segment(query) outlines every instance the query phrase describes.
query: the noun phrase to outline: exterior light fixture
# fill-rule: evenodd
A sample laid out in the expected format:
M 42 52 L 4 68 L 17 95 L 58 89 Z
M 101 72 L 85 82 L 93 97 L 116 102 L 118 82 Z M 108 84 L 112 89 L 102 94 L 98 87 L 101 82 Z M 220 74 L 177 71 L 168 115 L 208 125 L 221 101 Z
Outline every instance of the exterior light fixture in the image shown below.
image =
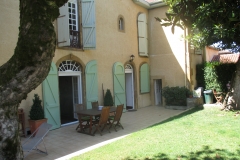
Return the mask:
M 131 55 L 130 58 L 129 62 L 133 62 L 135 56 L 133 55 Z

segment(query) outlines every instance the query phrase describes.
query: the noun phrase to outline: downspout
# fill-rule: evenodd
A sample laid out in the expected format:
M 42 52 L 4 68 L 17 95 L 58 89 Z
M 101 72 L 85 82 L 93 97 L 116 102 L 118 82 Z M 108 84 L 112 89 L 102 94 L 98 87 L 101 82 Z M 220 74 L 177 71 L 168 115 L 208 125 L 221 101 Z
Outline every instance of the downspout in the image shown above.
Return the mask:
M 187 80 L 188 82 L 188 59 L 189 53 L 188 40 L 186 39 L 187 35 L 187 31 L 188 31 L 186 27 L 184 29 L 184 40 L 185 54 L 184 53 L 185 57 L 185 78 L 183 79 L 185 79 L 184 83 L 185 87 L 189 89 L 189 86 Z
M 186 39 L 186 26 L 184 29 L 184 41 L 185 53 L 184 54 L 185 58 L 184 56 L 185 63 L 184 61 L 185 65 L 185 77 L 184 75 L 185 79 L 184 77 L 184 84 L 186 88 L 187 86 L 187 81 L 186 83 L 187 79 L 187 60 L 186 59 L 187 55 L 186 57 L 187 51 L 187 47 L 186 42 L 187 44 Z

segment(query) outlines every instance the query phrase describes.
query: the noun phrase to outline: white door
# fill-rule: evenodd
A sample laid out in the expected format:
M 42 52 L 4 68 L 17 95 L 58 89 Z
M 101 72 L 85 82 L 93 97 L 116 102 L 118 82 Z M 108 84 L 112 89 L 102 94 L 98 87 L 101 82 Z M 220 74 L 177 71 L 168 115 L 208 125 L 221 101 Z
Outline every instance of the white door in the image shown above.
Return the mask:
M 127 109 L 132 109 L 136 108 L 134 106 L 134 92 L 133 77 L 133 71 L 132 66 L 128 64 L 125 68 L 125 73 L 126 89 L 126 105 Z
M 156 81 L 155 79 L 155 105 L 161 105 L 162 101 L 161 103 L 161 90 L 162 84 L 161 83 L 161 79 L 157 79 Z

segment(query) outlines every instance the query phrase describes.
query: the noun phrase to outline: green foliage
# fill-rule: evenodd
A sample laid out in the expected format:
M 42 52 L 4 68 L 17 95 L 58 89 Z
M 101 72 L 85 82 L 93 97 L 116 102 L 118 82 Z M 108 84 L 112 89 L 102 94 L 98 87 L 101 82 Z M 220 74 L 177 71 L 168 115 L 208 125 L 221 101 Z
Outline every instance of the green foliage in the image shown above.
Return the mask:
M 239 37 L 240 33 L 240 29 L 239 25 L 240 19 L 239 9 L 240 5 L 240 0 L 227 0 L 229 1 L 221 0 L 216 1 L 196 0 L 184 0 L 186 1 L 178 0 L 165 0 L 169 6 L 169 9 L 165 16 L 168 18 L 162 18 L 154 17 L 164 26 L 172 26 L 172 32 L 174 32 L 174 27 L 183 24 L 189 29 L 189 40 L 196 48 L 200 48 L 217 43 L 219 44 L 218 48 L 227 49 L 231 49 L 236 51 L 240 51 L 240 41 Z
M 29 112 L 29 117 L 31 120 L 35 120 L 44 119 L 44 111 L 42 106 L 41 103 L 42 102 L 39 97 L 38 94 L 34 94 L 33 104 L 30 111 Z
M 168 86 L 163 88 L 163 96 L 165 99 L 166 105 L 179 106 L 185 106 L 187 105 L 186 98 L 190 96 L 188 95 L 191 95 L 191 91 L 185 87 L 168 87 Z
M 217 92 L 227 92 L 227 89 L 226 84 L 232 79 L 233 75 L 236 70 L 236 65 L 234 64 L 222 64 L 218 62 L 207 62 L 205 63 L 204 72 L 204 76 L 205 84 L 206 88 L 204 89 L 209 90 L 216 89 Z
M 114 105 L 113 100 L 113 98 L 110 90 L 108 88 L 104 97 L 104 106 L 113 106 Z

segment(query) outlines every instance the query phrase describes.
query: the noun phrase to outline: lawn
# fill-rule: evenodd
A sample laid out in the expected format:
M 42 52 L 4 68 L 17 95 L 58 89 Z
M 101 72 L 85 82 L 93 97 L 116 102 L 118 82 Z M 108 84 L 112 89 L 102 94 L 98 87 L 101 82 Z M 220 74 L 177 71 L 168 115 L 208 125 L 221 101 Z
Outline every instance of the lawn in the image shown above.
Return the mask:
M 240 115 L 235 112 L 231 112 L 221 111 L 215 107 L 202 109 L 204 108 L 194 108 L 180 115 L 171 118 L 163 122 L 156 124 L 145 129 L 134 133 L 124 138 L 73 158 L 70 160 L 76 160 L 81 159 L 88 160 L 136 160 L 134 159 L 143 160 L 157 159 L 166 160 L 200 160 L 204 159 L 231 160 L 240 160 Z

